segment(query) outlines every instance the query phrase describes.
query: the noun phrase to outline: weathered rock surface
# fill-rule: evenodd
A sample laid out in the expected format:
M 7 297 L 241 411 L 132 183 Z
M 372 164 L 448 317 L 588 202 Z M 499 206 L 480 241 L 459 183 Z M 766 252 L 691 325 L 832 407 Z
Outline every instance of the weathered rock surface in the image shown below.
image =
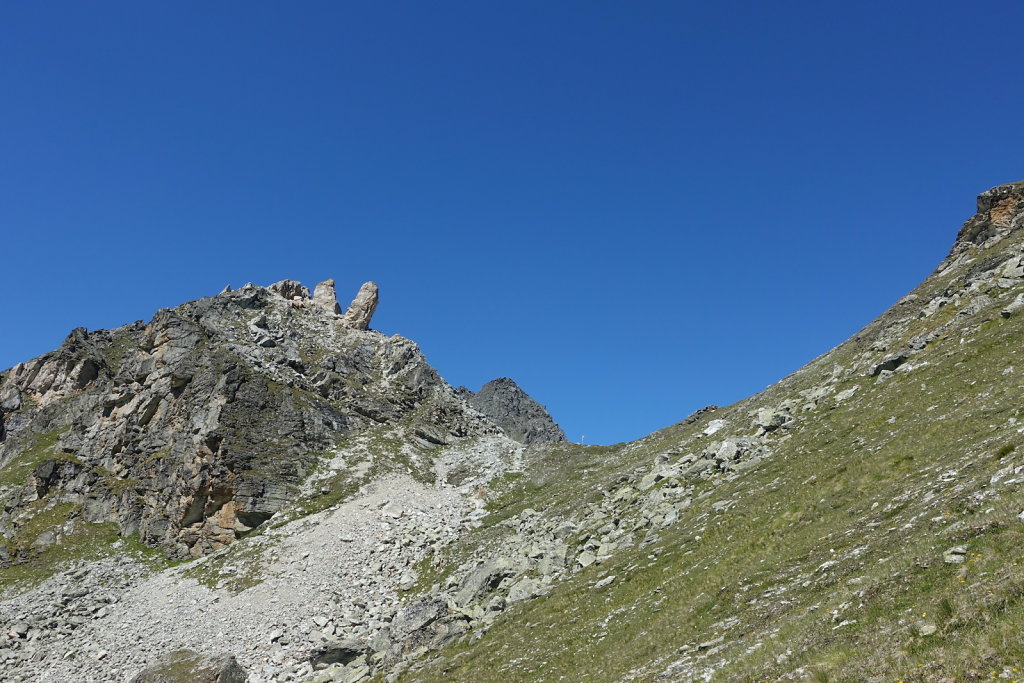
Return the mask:
M 371 281 L 363 284 L 344 315 L 344 322 L 353 329 L 362 330 L 368 329 L 371 320 L 379 301 L 379 289 L 376 283 Z
M 292 280 L 283 280 L 268 286 L 269 290 L 278 294 L 288 300 L 307 300 L 311 297 L 308 288 L 304 287 L 300 282 Z
M 567 440 L 563 431 L 554 421 L 544 406 L 538 403 L 519 387 L 512 379 L 503 377 L 490 381 L 475 393 L 464 387 L 460 387 L 456 390 L 471 406 L 485 415 L 498 425 L 512 438 L 526 444 L 545 442 L 562 442 Z
M 977 197 L 977 213 L 964 223 L 958 234 L 950 255 L 954 256 L 963 253 L 973 246 L 979 246 L 1000 239 L 1021 226 L 1024 216 L 1024 212 L 1020 211 L 1021 204 L 1024 199 L 1024 181 L 997 186 L 982 193 Z
M 161 661 L 146 669 L 131 679 L 131 683 L 245 683 L 248 677 L 247 673 L 231 655 L 212 656 L 204 656 L 190 650 L 179 650 L 162 657 Z
M 336 314 L 340 314 L 340 308 L 337 299 L 334 279 L 329 279 L 316 285 L 313 297 L 313 302 L 318 306 L 329 313 Z
M 107 331 L 74 330 L 58 350 L 17 366 L 0 376 L 0 505 L 0 532 L 9 538 L 25 537 L 26 507 L 69 505 L 65 515 L 88 522 L 115 522 L 123 535 L 138 534 L 145 543 L 163 548 L 172 558 L 198 557 L 229 544 L 258 527 L 286 505 L 326 452 L 341 440 L 372 428 L 403 424 L 420 436 L 417 448 L 426 451 L 460 438 L 497 432 L 492 423 L 468 410 L 409 340 L 364 330 L 376 303 L 376 285 L 365 285 L 350 311 L 355 330 L 321 306 L 293 306 L 308 300 L 308 289 L 287 279 L 268 288 L 251 286 L 158 312 L 151 321 Z M 9 561 L 27 560 L 39 535 L 16 544 Z M 58 529 L 43 544 L 59 542 L 63 532 Z

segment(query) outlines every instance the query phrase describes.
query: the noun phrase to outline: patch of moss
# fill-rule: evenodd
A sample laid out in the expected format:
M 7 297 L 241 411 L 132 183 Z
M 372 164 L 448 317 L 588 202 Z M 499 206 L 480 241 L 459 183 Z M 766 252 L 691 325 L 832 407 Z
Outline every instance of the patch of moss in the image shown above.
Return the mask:
M 31 472 L 39 465 L 47 460 L 60 458 L 69 459 L 74 456 L 54 453 L 54 449 L 61 435 L 70 430 L 70 424 L 39 435 L 16 457 L 0 470 L 0 486 L 16 487 L 23 485 Z
M 45 499 L 31 504 L 28 509 L 33 515 L 6 544 L 6 550 L 16 562 L 0 570 L 0 591 L 27 589 L 76 562 L 96 560 L 117 554 L 129 553 L 155 570 L 171 565 L 161 552 L 143 545 L 137 536 L 121 537 L 116 523 L 88 523 L 80 518 L 81 505 L 72 503 L 54 503 Z M 56 533 L 56 541 L 45 547 L 34 547 L 41 536 L 48 532 Z

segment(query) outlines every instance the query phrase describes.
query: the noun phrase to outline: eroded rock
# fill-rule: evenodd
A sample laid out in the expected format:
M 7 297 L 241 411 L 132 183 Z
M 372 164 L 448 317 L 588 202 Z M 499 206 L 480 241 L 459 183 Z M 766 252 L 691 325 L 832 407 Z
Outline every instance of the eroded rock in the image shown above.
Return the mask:
M 379 301 L 379 289 L 376 283 L 371 281 L 363 284 L 346 311 L 343 319 L 346 325 L 356 329 L 363 330 L 368 329 L 371 320 Z
M 278 294 L 288 300 L 298 299 L 305 300 L 310 298 L 309 290 L 298 281 L 285 279 L 268 286 L 269 290 Z
M 330 313 L 336 314 L 340 314 L 340 308 L 337 299 L 334 279 L 328 279 L 316 285 L 313 296 L 313 301 L 316 305 Z
M 248 677 L 247 673 L 231 655 L 205 656 L 190 650 L 179 650 L 162 657 L 158 662 L 144 670 L 131 679 L 131 683 L 245 683 Z

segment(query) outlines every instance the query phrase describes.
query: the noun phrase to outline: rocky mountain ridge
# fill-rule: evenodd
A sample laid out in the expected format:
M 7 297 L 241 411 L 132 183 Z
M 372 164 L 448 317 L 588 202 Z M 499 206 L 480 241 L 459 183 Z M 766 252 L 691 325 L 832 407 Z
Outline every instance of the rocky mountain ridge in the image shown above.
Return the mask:
M 57 351 L 12 368 L 2 376 L 0 464 L 5 471 L 0 532 L 17 539 L 23 511 L 47 498 L 77 506 L 82 521 L 116 523 L 122 536 L 138 535 L 143 543 L 161 548 L 174 558 L 199 557 L 250 533 L 287 505 L 330 450 L 349 437 L 383 427 L 400 427 L 409 439 L 402 454 L 411 468 L 431 469 L 425 454 L 455 439 L 499 433 L 494 424 L 468 407 L 428 364 L 414 343 L 367 329 L 379 298 L 376 284 L 365 283 L 344 315 L 340 315 L 332 279 L 318 285 L 313 296 L 298 282 L 286 280 L 264 288 L 251 285 L 157 313 L 148 324 L 138 323 L 109 331 L 74 330 Z M 7 561 L 25 560 L 33 548 L 9 544 Z M 37 548 L 60 537 L 56 535 L 32 541 Z
M 564 431 L 554 422 L 545 407 L 535 401 L 510 378 L 501 377 L 487 383 L 476 393 L 463 386 L 456 388 L 457 394 L 503 429 L 511 437 L 526 444 L 567 441 Z
M 603 447 L 552 441 L 523 444 L 532 433 L 555 434 L 551 421 L 522 408 L 512 426 L 498 426 L 514 387 L 499 379 L 479 410 L 441 380 L 409 341 L 357 328 L 367 315 L 341 316 L 325 285 L 310 296 L 298 283 L 230 292 L 158 315 L 151 324 L 77 337 L 30 369 L 5 374 L 0 393 L 6 430 L 0 457 L 3 489 L 9 571 L 53 560 L 5 591 L 1 604 L 0 670 L 8 680 L 128 680 L 144 669 L 138 680 L 362 681 L 733 680 L 942 681 L 1012 679 L 1020 659 L 1024 485 L 1024 389 L 1017 356 L 1024 323 L 1024 183 L 983 192 L 948 256 L 927 280 L 854 337 L 762 392 L 731 406 L 709 408 L 636 442 Z M 182 384 L 197 358 L 222 354 L 259 377 L 244 376 L 213 429 L 204 428 L 232 369 L 208 360 Z M 164 445 L 179 459 L 181 474 L 147 470 Z M 74 538 L 108 540 L 112 552 L 74 555 Z M 175 498 L 191 486 L 203 520 L 182 525 L 194 503 Z M 191 561 L 171 567 L 135 538 Z M 269 443 L 270 461 L 294 468 L 255 473 Z M 137 480 L 126 486 L 143 500 L 126 498 L 111 481 Z M 261 510 L 271 515 L 253 527 L 245 516 Z M 176 412 L 174 401 L 188 397 L 195 410 Z

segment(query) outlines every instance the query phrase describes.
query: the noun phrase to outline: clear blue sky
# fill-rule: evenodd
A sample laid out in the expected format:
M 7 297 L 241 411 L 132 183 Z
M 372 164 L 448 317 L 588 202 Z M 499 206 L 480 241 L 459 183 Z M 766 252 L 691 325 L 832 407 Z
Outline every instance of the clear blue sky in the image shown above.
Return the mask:
M 494 376 L 511 376 L 551 410 L 573 440 L 607 443 L 639 437 L 710 403 L 727 404 L 763 388 L 851 335 L 924 278 L 947 252 L 978 191 L 1024 177 L 1021 33 L 1024 5 L 1004 2 L 516 2 L 7 2 L 0 6 L 0 321 L 0 368 L 54 349 L 72 327 L 113 327 L 232 285 L 295 278 L 309 285 L 334 276 L 346 302 L 364 280 L 377 280 L 383 293 L 374 328 L 415 339 L 449 382 L 476 388 Z

